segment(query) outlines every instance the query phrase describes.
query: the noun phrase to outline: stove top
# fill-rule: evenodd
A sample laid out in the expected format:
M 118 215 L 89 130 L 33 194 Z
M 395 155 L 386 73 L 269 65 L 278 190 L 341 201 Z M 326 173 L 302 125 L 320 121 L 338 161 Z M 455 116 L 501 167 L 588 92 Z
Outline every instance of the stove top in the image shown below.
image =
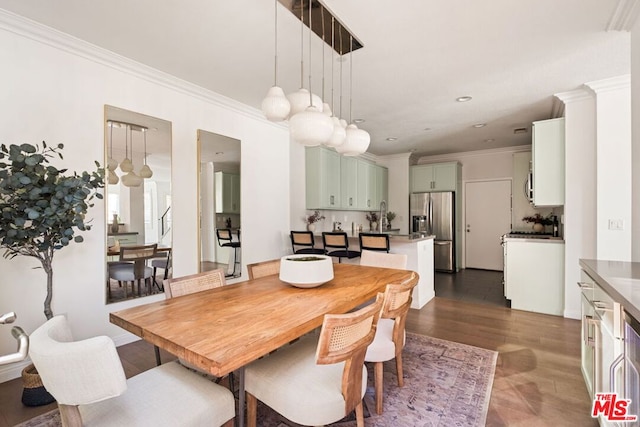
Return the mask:
M 510 236 L 514 235 L 535 236 L 552 236 L 552 233 L 539 232 L 531 231 L 511 231 L 511 232 L 507 234 Z

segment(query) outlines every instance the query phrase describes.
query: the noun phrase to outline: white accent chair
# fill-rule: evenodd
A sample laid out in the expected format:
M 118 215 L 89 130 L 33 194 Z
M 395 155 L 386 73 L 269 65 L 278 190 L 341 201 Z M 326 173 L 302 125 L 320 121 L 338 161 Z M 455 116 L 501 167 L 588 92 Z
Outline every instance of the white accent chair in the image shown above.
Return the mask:
M 367 375 L 364 359 L 366 348 L 373 339 L 382 304 L 381 292 L 376 302 L 358 311 L 345 314 L 326 314 L 317 344 L 312 335 L 308 335 L 291 345 L 252 363 L 245 368 L 245 388 L 247 396 L 247 427 L 256 427 L 257 401 L 261 401 L 289 420 L 302 425 L 311 426 L 322 426 L 339 420 L 355 410 L 358 427 L 364 427 L 364 416 L 362 399 L 366 391 Z
M 74 341 L 66 317 L 56 316 L 38 328 L 30 336 L 31 346 L 29 354 L 41 377 L 45 387 L 58 401 L 63 426 L 185 426 L 219 426 L 232 427 L 235 414 L 234 398 L 230 391 L 172 362 L 148 370 L 127 380 L 114 344 L 110 337 L 100 336 L 80 341 Z
M 402 353 L 405 343 L 405 327 L 406 317 L 412 301 L 412 289 L 417 285 L 419 276 L 413 271 L 411 278 L 400 284 L 388 284 L 385 291 L 382 309 L 374 340 L 368 347 L 365 357 L 365 362 L 374 362 L 374 373 L 376 412 L 381 415 L 383 411 L 383 362 L 391 360 L 395 358 L 396 364 L 398 387 L 404 386 L 402 360 Z

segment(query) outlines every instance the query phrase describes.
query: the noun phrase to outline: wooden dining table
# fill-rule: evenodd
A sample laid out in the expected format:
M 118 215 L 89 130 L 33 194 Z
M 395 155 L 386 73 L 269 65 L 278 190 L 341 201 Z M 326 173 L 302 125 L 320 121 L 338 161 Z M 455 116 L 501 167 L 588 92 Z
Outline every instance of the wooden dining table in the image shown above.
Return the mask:
M 237 371 L 240 382 L 238 424 L 244 426 L 244 366 L 322 325 L 324 315 L 330 313 L 345 313 L 370 300 L 383 291 L 388 283 L 399 283 L 411 278 L 411 271 L 354 265 L 334 264 L 334 278 L 321 286 L 309 289 L 297 288 L 281 281 L 277 275 L 268 276 L 162 301 L 142 305 L 110 313 L 111 322 L 211 374 L 219 377 Z

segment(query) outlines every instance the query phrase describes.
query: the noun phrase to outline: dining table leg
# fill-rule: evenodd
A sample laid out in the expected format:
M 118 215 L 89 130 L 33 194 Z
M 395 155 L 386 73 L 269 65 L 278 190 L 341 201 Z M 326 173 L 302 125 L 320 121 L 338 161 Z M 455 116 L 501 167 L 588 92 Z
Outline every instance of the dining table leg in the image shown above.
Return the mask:
M 245 376 L 244 367 L 240 367 L 237 371 L 239 386 L 238 395 L 238 411 L 236 419 L 238 427 L 245 427 L 245 382 Z

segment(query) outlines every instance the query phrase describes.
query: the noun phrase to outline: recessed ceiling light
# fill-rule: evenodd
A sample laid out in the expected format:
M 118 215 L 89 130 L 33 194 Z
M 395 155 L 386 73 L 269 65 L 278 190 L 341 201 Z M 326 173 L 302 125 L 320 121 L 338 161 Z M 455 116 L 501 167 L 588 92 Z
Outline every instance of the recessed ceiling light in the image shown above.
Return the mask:
M 425 131 L 429 131 L 432 129 L 429 127 L 424 128 Z
M 357 118 L 352 121 L 356 124 L 359 124 L 365 122 L 365 120 L 360 118 Z
M 386 140 L 391 142 L 394 141 L 395 141 L 399 138 L 395 137 L 390 137 L 386 138 Z
M 484 142 L 489 143 L 493 142 L 496 140 L 491 138 L 489 139 L 485 139 Z
M 486 126 L 486 123 L 477 123 L 472 126 L 475 128 L 481 128 Z
M 471 96 L 462 96 L 455 99 L 457 100 L 455 101 L 460 102 L 467 102 L 473 99 L 472 98 Z
M 514 134 L 523 134 L 527 133 L 527 128 L 518 128 L 514 129 Z

